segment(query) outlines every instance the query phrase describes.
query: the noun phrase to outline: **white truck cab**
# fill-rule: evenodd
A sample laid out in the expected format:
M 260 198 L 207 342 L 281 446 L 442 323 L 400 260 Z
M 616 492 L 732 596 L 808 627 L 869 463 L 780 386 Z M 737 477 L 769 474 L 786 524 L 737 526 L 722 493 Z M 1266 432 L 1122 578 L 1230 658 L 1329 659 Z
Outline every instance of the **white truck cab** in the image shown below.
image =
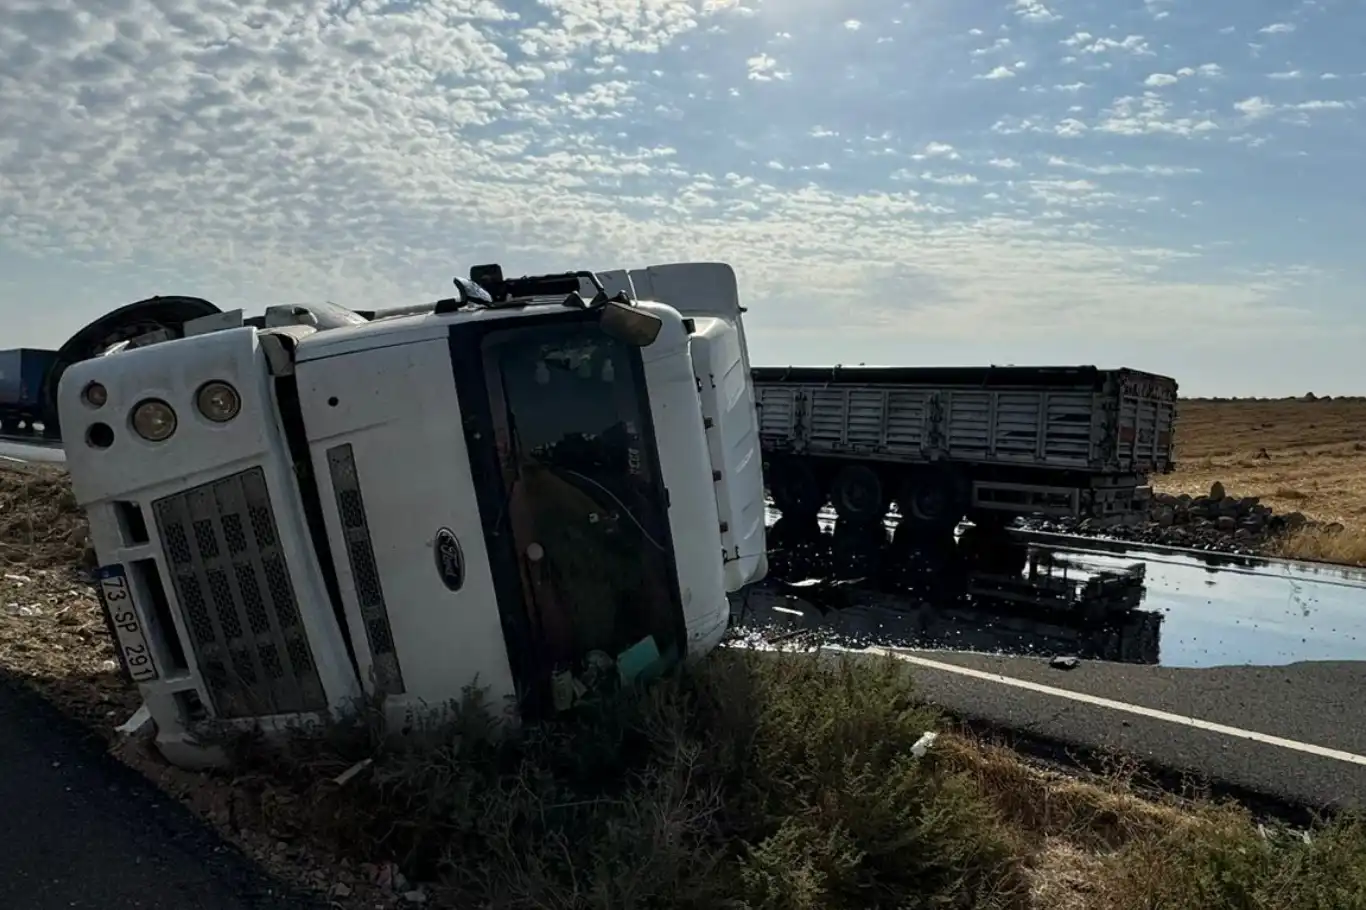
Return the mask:
M 354 709 L 358 699 L 380 699 L 396 731 L 478 687 L 491 708 L 515 719 L 565 708 L 606 677 L 621 684 L 705 654 L 719 643 L 730 617 L 727 594 L 765 576 L 764 495 L 754 398 L 734 272 L 724 263 L 687 263 L 622 271 L 505 280 L 497 266 L 473 268 L 453 299 L 399 311 L 360 312 L 332 306 L 272 307 L 256 320 L 225 312 L 187 325 L 183 336 L 71 364 L 59 379 L 58 406 L 74 493 L 89 517 L 102 598 L 125 669 L 138 685 L 167 759 L 186 767 L 219 764 L 224 755 L 196 734 L 202 723 L 220 721 L 272 730 Z

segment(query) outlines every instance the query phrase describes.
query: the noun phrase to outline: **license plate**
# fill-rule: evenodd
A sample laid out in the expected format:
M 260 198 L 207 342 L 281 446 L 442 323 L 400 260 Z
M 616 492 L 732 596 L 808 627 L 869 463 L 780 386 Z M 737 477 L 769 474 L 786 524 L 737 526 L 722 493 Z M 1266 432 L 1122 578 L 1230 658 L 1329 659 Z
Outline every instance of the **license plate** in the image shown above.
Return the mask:
M 135 607 L 131 588 L 128 582 L 124 566 L 116 564 L 99 568 L 98 575 L 101 595 L 124 665 L 133 681 L 140 683 L 158 679 L 159 675 Z

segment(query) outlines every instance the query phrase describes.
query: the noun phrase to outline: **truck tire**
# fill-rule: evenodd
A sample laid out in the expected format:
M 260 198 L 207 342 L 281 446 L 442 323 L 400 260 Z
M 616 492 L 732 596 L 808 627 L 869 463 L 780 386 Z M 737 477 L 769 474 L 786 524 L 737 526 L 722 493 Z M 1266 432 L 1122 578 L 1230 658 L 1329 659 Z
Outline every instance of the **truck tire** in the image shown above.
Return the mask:
M 886 515 L 887 505 L 882 481 L 877 472 L 868 466 L 855 464 L 842 468 L 836 476 L 831 489 L 831 502 L 839 517 L 854 522 L 879 522 Z
M 968 484 L 961 474 L 952 468 L 936 466 L 911 473 L 902 484 L 897 497 L 898 508 L 903 522 L 908 522 L 922 532 L 930 534 L 953 530 L 966 514 L 969 497 Z
M 773 465 L 769 485 L 775 508 L 784 516 L 796 518 L 815 516 L 824 504 L 825 498 L 823 489 L 810 465 L 803 461 L 785 461 Z
M 158 296 L 123 306 L 100 317 L 80 330 L 63 344 L 43 383 L 43 421 L 46 435 L 59 434 L 57 395 L 61 376 L 71 364 L 96 357 L 118 342 L 160 329 L 166 329 L 174 337 L 182 337 L 185 323 L 201 317 L 222 313 L 217 306 L 201 298 L 177 296 Z

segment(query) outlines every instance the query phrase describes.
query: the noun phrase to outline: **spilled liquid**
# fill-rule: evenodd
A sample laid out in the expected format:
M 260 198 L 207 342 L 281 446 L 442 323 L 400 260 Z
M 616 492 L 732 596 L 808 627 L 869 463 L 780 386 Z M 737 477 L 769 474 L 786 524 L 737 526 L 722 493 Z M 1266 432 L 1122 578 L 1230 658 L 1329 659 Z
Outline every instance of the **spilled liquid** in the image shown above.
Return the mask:
M 1366 661 L 1366 572 L 1345 568 L 1268 561 L 1247 557 L 1152 550 L 1135 545 L 1023 533 L 1014 536 L 1019 551 L 1002 575 L 999 564 L 986 573 L 972 566 L 935 572 L 934 561 L 946 562 L 941 553 L 912 557 L 931 567 L 906 581 L 895 572 L 835 584 L 831 578 L 854 575 L 828 553 L 834 515 L 823 515 L 825 555 L 782 577 L 783 559 L 773 559 L 780 572 L 733 609 L 738 628 L 751 639 L 1043 656 L 1068 655 L 1085 659 L 1186 668 L 1287 665 L 1301 661 Z

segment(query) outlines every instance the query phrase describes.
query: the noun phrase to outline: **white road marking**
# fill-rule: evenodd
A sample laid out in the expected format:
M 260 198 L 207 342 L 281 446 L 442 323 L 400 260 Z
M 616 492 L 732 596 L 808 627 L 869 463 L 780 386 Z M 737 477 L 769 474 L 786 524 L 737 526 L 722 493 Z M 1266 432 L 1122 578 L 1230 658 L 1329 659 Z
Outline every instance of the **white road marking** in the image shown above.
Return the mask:
M 860 652 L 889 655 L 914 665 L 1080 702 L 1121 712 L 1283 748 L 1319 757 L 1366 766 L 1366 756 L 1185 716 L 1074 691 L 1058 688 L 996 673 L 992 673 L 881 648 L 866 648 Z

